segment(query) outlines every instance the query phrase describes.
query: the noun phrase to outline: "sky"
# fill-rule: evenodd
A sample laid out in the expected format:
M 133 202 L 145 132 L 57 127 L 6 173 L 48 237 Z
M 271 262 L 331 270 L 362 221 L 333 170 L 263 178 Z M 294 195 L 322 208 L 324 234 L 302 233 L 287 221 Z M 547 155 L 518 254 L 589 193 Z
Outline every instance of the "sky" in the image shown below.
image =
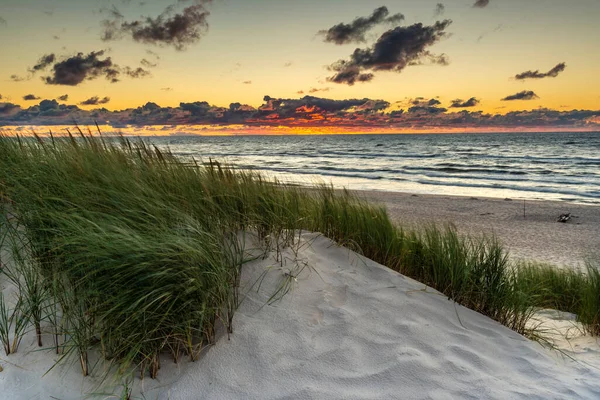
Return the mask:
M 187 133 L 199 134 L 282 133 L 457 132 L 577 130 L 600 131 L 600 81 L 598 74 L 600 47 L 597 20 L 600 15 L 600 0 L 526 0 L 390 0 L 379 3 L 363 0 L 145 0 L 1 0 L 0 5 L 0 34 L 4 56 L 0 68 L 0 126 L 16 131 L 36 126 L 58 127 L 94 123 L 128 132 L 154 134 Z

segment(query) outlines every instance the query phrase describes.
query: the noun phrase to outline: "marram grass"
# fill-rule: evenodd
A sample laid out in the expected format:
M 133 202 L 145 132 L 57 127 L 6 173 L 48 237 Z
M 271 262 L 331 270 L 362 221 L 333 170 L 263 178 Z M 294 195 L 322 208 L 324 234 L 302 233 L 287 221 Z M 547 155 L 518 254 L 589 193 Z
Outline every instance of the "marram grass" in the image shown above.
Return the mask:
M 442 229 L 432 226 L 420 232 L 409 232 L 392 224 L 384 207 L 368 204 L 346 191 L 338 192 L 327 186 L 309 189 L 286 185 L 256 173 L 226 168 L 214 161 L 186 163 L 142 141 L 82 136 L 44 139 L 0 137 L 0 198 L 2 203 L 4 246 L 10 241 L 16 257 L 15 271 L 2 270 L 20 289 L 18 309 L 10 310 L 0 298 L 0 338 L 4 348 L 12 351 L 11 342 L 23 332 L 12 333 L 16 322 L 24 322 L 39 333 L 41 326 L 49 326 L 55 343 L 48 343 L 63 359 L 76 359 L 85 375 L 96 365 L 89 360 L 92 352 L 113 363 L 123 375 L 134 368 L 155 378 L 160 367 L 160 355 L 170 354 L 176 363 L 183 355 L 195 360 L 204 346 L 214 343 L 216 324 L 223 324 L 230 333 L 233 329 L 233 315 L 238 304 L 237 285 L 246 252 L 238 234 L 253 231 L 264 241 L 265 251 L 294 243 L 298 229 L 316 231 L 376 261 L 435 288 L 457 302 L 494 319 L 519 332 L 526 333 L 526 323 L 538 307 L 550 307 L 577 313 L 590 333 L 600 334 L 600 272 L 591 267 L 587 275 L 578 275 L 544 266 L 509 266 L 506 252 L 494 238 L 464 238 L 452 226 Z

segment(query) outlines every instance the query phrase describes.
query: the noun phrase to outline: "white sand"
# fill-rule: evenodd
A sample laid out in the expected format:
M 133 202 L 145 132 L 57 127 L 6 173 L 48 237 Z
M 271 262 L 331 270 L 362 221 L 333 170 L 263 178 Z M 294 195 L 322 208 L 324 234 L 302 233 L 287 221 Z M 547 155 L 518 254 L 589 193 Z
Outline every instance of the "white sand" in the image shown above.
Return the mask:
M 297 259 L 292 249 L 285 250 L 283 266 L 271 257 L 244 265 L 242 280 L 246 295 L 234 319 L 234 333 L 229 341 L 225 334 L 195 363 L 186 362 L 178 367 L 165 358 L 157 381 L 145 379 L 145 399 L 375 399 L 386 398 L 409 399 L 600 399 L 600 363 L 596 361 L 600 347 L 593 338 L 577 337 L 581 346 L 571 352 L 569 343 L 560 335 L 561 346 L 579 361 L 574 361 L 525 338 L 490 319 L 453 303 L 437 292 L 335 244 L 317 234 L 304 234 Z M 0 399 L 80 399 L 85 392 L 94 391 L 95 378 L 81 378 L 78 365 L 41 376 L 53 364 L 54 356 L 49 351 L 35 352 L 35 338 L 31 332 L 23 343 L 21 353 L 0 358 Z M 295 276 L 291 291 L 281 301 L 268 305 L 267 300 L 290 275 Z M 544 320 L 574 326 L 568 315 L 553 316 Z M 257 280 L 264 271 L 268 271 L 257 293 Z M 137 380 L 137 395 L 141 386 Z
M 586 205 L 552 201 L 525 201 L 525 218 L 523 200 L 515 199 L 510 200 L 439 195 L 417 195 L 406 193 L 375 191 L 357 191 L 357 195 L 374 202 L 385 205 L 393 221 L 404 226 L 418 229 L 428 224 L 435 223 L 440 226 L 446 223 L 453 223 L 461 233 L 477 236 L 495 234 L 508 249 L 513 259 L 550 263 L 560 267 L 565 266 L 573 267 L 582 266 L 588 258 L 600 259 L 600 206 Z M 568 223 L 557 223 L 557 217 L 564 213 L 571 213 L 573 217 Z

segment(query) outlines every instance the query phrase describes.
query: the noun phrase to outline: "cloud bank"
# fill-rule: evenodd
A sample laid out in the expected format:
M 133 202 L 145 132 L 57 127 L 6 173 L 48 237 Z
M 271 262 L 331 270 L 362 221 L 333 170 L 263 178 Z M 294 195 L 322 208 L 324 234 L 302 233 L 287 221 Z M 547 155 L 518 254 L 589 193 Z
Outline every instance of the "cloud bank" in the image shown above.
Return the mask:
M 541 108 L 529 111 L 517 111 L 504 114 L 491 114 L 480 111 L 461 110 L 453 112 L 442 106 L 440 100 L 420 98 L 408 100 L 400 110 L 385 100 L 362 98 L 339 100 L 309 96 L 298 98 L 281 98 L 265 96 L 262 105 L 257 108 L 237 102 L 224 106 L 213 105 L 205 101 L 183 102 L 176 107 L 163 107 L 151 102 L 139 107 L 112 111 L 102 108 L 84 110 L 75 105 L 60 104 L 55 100 L 42 100 L 39 104 L 23 109 L 16 104 L 0 102 L 0 126 L 61 125 L 70 125 L 75 121 L 81 125 L 92 125 L 96 121 L 114 128 L 162 126 L 176 127 L 197 125 L 227 127 L 235 126 L 242 129 L 295 128 L 341 132 L 348 131 L 417 131 L 425 129 L 440 131 L 468 130 L 473 131 L 537 129 L 578 130 L 600 130 L 600 110 L 582 110 L 560 111 Z M 85 101 L 86 105 L 102 105 L 111 99 L 94 97 Z M 457 99 L 454 103 L 464 106 L 475 103 L 470 99 L 464 101 Z

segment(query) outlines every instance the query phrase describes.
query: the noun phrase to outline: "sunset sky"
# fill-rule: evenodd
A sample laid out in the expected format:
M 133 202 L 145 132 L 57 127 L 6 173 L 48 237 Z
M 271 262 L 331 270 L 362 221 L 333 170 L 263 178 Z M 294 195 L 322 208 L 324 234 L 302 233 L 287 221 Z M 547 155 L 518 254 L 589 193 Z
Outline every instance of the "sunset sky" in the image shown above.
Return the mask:
M 551 130 L 600 130 L 600 49 L 597 20 L 600 15 L 600 0 L 526 0 L 396 0 L 377 3 L 361 0 L 214 0 L 210 1 L 176 0 L 2 0 L 0 7 L 0 33 L 3 57 L 0 66 L 0 126 L 59 125 L 97 121 L 102 124 L 125 129 L 161 132 L 190 131 L 313 133 L 361 132 Z M 155 105 L 140 108 L 150 101 Z M 42 100 L 53 100 L 38 106 Z

